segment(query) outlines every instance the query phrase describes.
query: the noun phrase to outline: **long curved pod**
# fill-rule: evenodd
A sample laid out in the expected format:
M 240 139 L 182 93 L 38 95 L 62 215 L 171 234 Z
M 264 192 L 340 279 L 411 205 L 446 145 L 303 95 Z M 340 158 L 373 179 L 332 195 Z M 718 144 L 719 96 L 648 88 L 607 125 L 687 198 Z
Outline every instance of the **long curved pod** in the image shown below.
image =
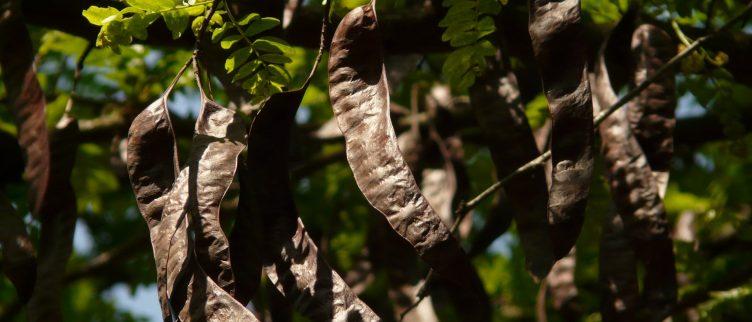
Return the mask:
M 377 20 L 374 2 L 351 10 L 341 21 L 333 37 L 329 61 L 329 92 L 337 122 L 345 138 L 347 158 L 357 184 L 370 204 L 385 216 L 394 230 L 411 244 L 420 257 L 440 274 L 457 285 L 479 290 L 482 286 L 479 280 L 470 277 L 476 275 L 469 273 L 473 268 L 459 244 L 422 194 L 398 147 L 396 135 L 389 116 L 389 93 L 383 60 L 382 39 Z
M 642 283 L 644 287 L 641 293 L 640 310 L 652 315 L 665 311 L 677 301 L 677 286 L 675 260 L 669 225 L 663 201 L 660 195 L 659 186 L 654 177 L 646 156 L 631 129 L 625 109 L 619 109 L 602 122 L 599 129 L 602 141 L 602 154 L 606 163 L 607 175 L 613 200 L 619 213 L 623 219 L 625 233 L 631 240 L 636 258 L 646 267 Z M 603 108 L 613 105 L 617 99 L 611 85 L 602 52 L 595 70 L 593 85 L 597 106 Z
M 135 118 L 129 130 L 127 166 L 137 203 L 149 229 L 158 275 L 157 286 L 165 322 L 177 317 L 182 321 L 258 321 L 255 315 L 237 301 L 215 281 L 220 276 L 210 277 L 199 262 L 194 252 L 197 247 L 189 235 L 192 228 L 199 235 L 202 230 L 192 227 L 190 215 L 195 217 L 199 199 L 196 195 L 199 185 L 206 185 L 206 181 L 198 179 L 208 175 L 207 169 L 215 163 L 224 170 L 232 169 L 227 176 L 231 182 L 237 157 L 236 149 L 226 145 L 240 145 L 242 150 L 244 134 L 242 120 L 229 110 L 218 106 L 207 105 L 202 110 L 197 127 L 197 134 L 192 147 L 190 165 L 179 172 L 174 135 L 165 104 L 168 91 L 163 97 L 151 104 Z M 209 189 L 201 204 L 218 205 L 226 190 L 221 183 L 218 189 Z
M 593 115 L 590 88 L 588 79 L 585 47 L 582 43 L 583 31 L 580 0 L 529 0 L 529 31 L 533 44 L 533 48 L 552 118 L 551 148 L 552 156 L 552 179 L 548 202 L 549 221 L 552 225 L 554 252 L 558 259 L 567 255 L 576 242 L 582 227 L 593 167 Z

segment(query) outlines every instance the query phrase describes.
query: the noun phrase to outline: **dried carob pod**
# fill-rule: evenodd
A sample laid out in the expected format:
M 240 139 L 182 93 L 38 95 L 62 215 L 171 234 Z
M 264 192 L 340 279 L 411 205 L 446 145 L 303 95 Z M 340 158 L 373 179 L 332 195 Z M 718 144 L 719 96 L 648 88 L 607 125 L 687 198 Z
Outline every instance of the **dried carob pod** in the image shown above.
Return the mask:
M 649 163 L 630 127 L 626 110 L 622 109 L 616 111 L 601 124 L 599 129 L 602 141 L 602 152 L 607 168 L 607 173 L 614 203 L 624 222 L 626 233 L 632 241 L 636 258 L 645 265 L 645 271 L 640 308 L 647 314 L 656 314 L 665 310 L 675 303 L 677 295 L 676 271 L 670 229 L 658 185 L 654 179 Z M 593 84 L 596 107 L 612 106 L 616 99 L 616 95 L 612 89 L 601 50 L 595 72 Z
M 18 214 L 12 205 L 10 200 L 2 193 L 0 193 L 0 246 L 2 249 L 2 269 L 4 273 L 15 287 L 20 303 L 26 303 L 32 295 L 36 274 L 36 257 L 33 244 L 26 231 L 25 224 L 22 217 Z
M 190 173 L 190 187 L 196 191 L 189 194 L 189 210 L 196 232 L 195 238 L 196 256 L 204 271 L 221 287 L 230 294 L 234 294 L 234 278 L 230 258 L 229 242 L 220 224 L 220 204 L 233 180 L 238 164 L 238 157 L 245 148 L 245 125 L 241 118 L 233 112 L 206 98 L 205 94 L 201 91 L 203 105 L 196 124 L 189 163 Z M 196 73 L 195 78 L 200 80 L 200 75 Z M 193 65 L 198 65 L 195 59 Z M 193 70 L 197 73 L 199 68 Z
M 552 117 L 552 136 L 551 140 L 552 162 L 552 180 L 549 196 L 549 222 L 553 224 L 552 231 L 554 251 L 557 258 L 565 256 L 576 242 L 584 220 L 584 214 L 593 166 L 593 115 L 587 71 L 586 52 L 582 43 L 583 31 L 581 20 L 580 0 L 529 0 L 529 32 L 532 40 L 535 57 L 538 64 L 544 90 Z
M 668 181 L 668 173 L 673 152 L 673 134 L 676 123 L 675 110 L 677 102 L 674 73 L 670 73 L 652 83 L 633 100 L 629 104 L 627 114 L 633 133 L 644 151 L 658 185 L 659 191 L 662 198 L 665 193 Z M 677 49 L 670 36 L 663 30 L 651 24 L 643 24 L 634 31 L 632 38 L 631 48 L 636 61 L 636 67 L 634 77 L 634 84 L 639 84 L 651 76 L 675 55 Z
M 30 182 L 29 197 L 30 208 L 35 216 L 39 216 L 39 209 L 46 190 L 49 173 L 49 153 L 47 132 L 45 124 L 45 107 L 44 94 L 37 80 L 33 62 L 33 49 L 26 27 L 20 17 L 18 3 L 13 2 L 1 12 L 3 16 L 0 20 L 0 65 L 10 112 L 14 115 L 17 128 L 19 145 L 25 156 L 25 179 Z M 36 262 L 33 245 L 26 232 L 25 225 L 7 198 L 2 195 L 2 207 L 0 217 L 3 222 L 0 234 L 0 242 L 3 252 L 3 270 L 14 285 L 21 301 L 26 303 L 32 295 L 36 276 Z
M 1 24 L 0 51 L 0 62 L 12 113 L 18 128 L 18 139 L 26 157 L 25 179 L 30 183 L 29 198 L 31 213 L 41 221 L 40 246 L 33 291 L 29 301 L 34 310 L 29 311 L 29 321 L 62 321 L 61 298 L 66 264 L 72 250 L 72 242 L 76 218 L 76 199 L 70 184 L 70 175 L 73 167 L 77 145 L 77 123 L 66 115 L 61 120 L 53 134 L 51 145 L 45 122 L 45 103 L 44 94 L 37 80 L 34 65 L 34 53 L 29 33 L 20 17 L 18 3 L 13 2 L 7 7 Z M 55 158 L 55 164 L 50 163 L 51 158 Z
M 47 189 L 50 172 L 50 162 L 48 133 L 45 122 L 45 96 L 36 76 L 33 47 L 26 27 L 20 15 L 20 1 L 11 1 L 4 12 L 0 12 L 3 16 L 0 22 L 0 65 L 7 96 L 9 110 L 13 116 L 18 130 L 18 141 L 25 155 L 26 163 L 24 174 L 24 179 L 29 182 L 29 201 L 31 213 L 36 217 L 40 216 L 41 208 Z
M 264 230 L 263 259 L 264 271 L 270 280 L 290 303 L 305 316 L 317 321 L 354 319 L 365 321 L 380 321 L 379 317 L 353 293 L 343 280 L 325 261 L 299 219 L 290 188 L 288 166 L 286 161 L 290 140 L 290 132 L 294 117 L 305 92 L 307 84 L 302 89 L 273 95 L 254 119 L 248 138 L 248 163 L 247 168 L 249 175 L 253 180 L 250 185 L 254 208 L 263 218 Z
M 491 68 L 477 80 L 470 90 L 471 105 L 489 148 L 496 171 L 497 178 L 502 179 L 530 160 L 540 154 L 531 128 L 525 115 L 524 107 L 520 97 L 516 76 L 512 72 L 503 70 L 501 59 L 498 54 L 490 63 Z M 526 260 L 526 265 L 529 272 L 538 279 L 546 278 L 555 260 L 550 238 L 547 215 L 548 190 L 544 168 L 537 168 L 515 177 L 505 184 L 504 191 L 514 209 L 515 221 Z
M 398 148 L 396 137 L 389 115 L 389 94 L 383 62 L 382 41 L 375 11 L 375 2 L 349 11 L 340 23 L 333 37 L 330 53 L 329 72 L 330 97 L 338 124 L 345 137 L 348 162 L 353 171 L 356 183 L 372 206 L 385 215 L 393 229 L 410 243 L 420 256 L 441 275 L 459 285 L 478 290 L 482 289 L 481 281 L 472 279 L 472 267 L 457 241 L 425 199 Z
M 230 237 L 230 249 L 232 261 L 232 267 L 235 278 L 235 292 L 234 296 L 241 304 L 247 304 L 259 289 L 261 283 L 262 267 L 262 256 L 263 232 L 264 226 L 262 214 L 254 212 L 253 195 L 251 187 L 253 179 L 248 170 L 245 159 L 244 158 L 238 168 L 239 194 L 236 214 Z
M 635 321 L 637 307 L 639 303 L 639 287 L 637 277 L 637 265 L 634 251 L 630 237 L 626 233 L 622 216 L 613 211 L 606 214 L 602 227 L 599 255 L 599 280 L 602 289 L 601 310 L 601 317 L 604 322 L 622 322 Z
M 134 119 L 129 132 L 127 166 L 139 207 L 149 228 L 158 272 L 158 291 L 165 321 L 171 318 L 183 321 L 259 321 L 256 317 L 214 281 L 219 280 L 227 287 L 232 285 L 221 272 L 229 270 L 223 266 L 227 247 L 212 248 L 207 245 L 195 243 L 189 236 L 189 229 L 193 230 L 197 240 L 201 234 L 207 234 L 207 227 L 220 228 L 212 223 L 216 218 L 205 217 L 217 213 L 212 209 L 220 203 L 234 175 L 238 154 L 244 138 L 243 121 L 232 111 L 224 108 L 201 95 L 203 105 L 197 121 L 196 132 L 188 166 L 178 174 L 179 165 L 174 135 L 166 104 L 167 98 L 178 78 L 189 65 L 186 64 L 162 97 L 150 105 Z M 203 265 L 213 265 L 215 276 L 209 277 Z M 209 238 L 220 239 L 225 236 L 211 230 Z M 202 264 L 197 254 L 202 252 L 209 255 Z M 213 250 L 220 254 L 209 254 Z
M 252 210 L 250 214 L 241 212 L 239 216 L 257 215 L 262 217 L 264 238 L 261 246 L 264 272 L 283 297 L 305 316 L 315 321 L 378 321 L 382 320 L 356 296 L 340 276 L 327 263 L 306 231 L 297 211 L 290 186 L 287 160 L 294 118 L 323 51 L 322 45 L 311 72 L 303 86 L 299 89 L 272 95 L 253 120 L 248 136 L 248 150 L 247 171 L 251 180 L 249 184 Z M 326 20 L 322 28 L 326 31 L 327 24 Z M 240 196 L 247 196 L 242 191 Z

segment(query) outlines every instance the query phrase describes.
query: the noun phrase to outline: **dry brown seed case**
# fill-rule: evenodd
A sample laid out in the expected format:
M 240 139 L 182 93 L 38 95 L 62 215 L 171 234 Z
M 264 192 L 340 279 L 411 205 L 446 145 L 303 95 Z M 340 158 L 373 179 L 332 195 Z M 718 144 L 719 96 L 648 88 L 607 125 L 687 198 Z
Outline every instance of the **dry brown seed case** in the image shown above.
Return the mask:
M 133 121 L 129 133 L 127 165 L 139 208 L 149 228 L 158 272 L 158 290 L 164 319 L 178 318 L 182 321 L 258 321 L 255 315 L 234 299 L 225 288 L 231 291 L 233 286 L 227 241 L 219 226 L 218 208 L 234 176 L 238 155 L 244 147 L 245 132 L 242 120 L 232 111 L 222 107 L 202 96 L 203 107 L 198 118 L 188 166 L 176 174 L 178 162 L 174 137 L 166 105 L 166 97 L 174 85 L 174 81 L 164 95 L 139 114 Z M 195 240 L 190 237 L 190 231 L 194 232 Z
M 613 200 L 619 213 L 623 219 L 626 234 L 631 240 L 636 258 L 645 265 L 640 309 L 649 314 L 656 314 L 666 310 L 675 303 L 677 296 L 677 285 L 673 246 L 670 234 L 670 228 L 658 186 L 646 157 L 630 127 L 625 109 L 620 109 L 604 120 L 599 129 L 602 141 L 602 153 L 606 163 L 607 175 Z M 593 85 L 597 107 L 611 106 L 616 100 L 601 53 L 596 69 Z
M 529 0 L 529 30 L 535 55 L 552 118 L 551 150 L 552 154 L 552 181 L 549 196 L 549 221 L 553 224 L 552 231 L 554 250 L 557 259 L 565 256 L 577 240 L 584 218 L 584 212 L 588 194 L 593 165 L 593 116 L 590 89 L 587 73 L 586 53 L 581 19 L 580 0 L 547 1 L 543 0 Z
M 382 40 L 373 3 L 352 10 L 341 21 L 334 35 L 330 51 L 329 68 L 329 92 L 337 122 L 345 138 L 348 161 L 358 186 L 372 206 L 385 215 L 393 229 L 410 243 L 423 260 L 446 278 L 461 286 L 477 290 L 482 288 L 480 281 L 472 278 L 470 271 L 474 269 L 466 257 L 459 244 L 424 197 L 399 150 L 395 133 L 389 115 L 389 93 L 383 61 Z

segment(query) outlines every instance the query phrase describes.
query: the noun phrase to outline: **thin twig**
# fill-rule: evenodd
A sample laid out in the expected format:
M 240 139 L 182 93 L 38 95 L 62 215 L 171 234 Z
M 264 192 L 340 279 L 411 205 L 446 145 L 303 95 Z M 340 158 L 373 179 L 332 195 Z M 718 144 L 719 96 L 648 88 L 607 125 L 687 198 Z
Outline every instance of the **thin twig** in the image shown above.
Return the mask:
M 607 117 L 626 104 L 638 95 L 651 84 L 661 78 L 680 62 L 684 58 L 699 48 L 711 38 L 727 30 L 746 16 L 752 9 L 752 0 L 741 13 L 727 22 L 720 28 L 711 33 L 696 40 L 675 56 L 655 72 L 652 76 L 648 78 L 621 98 L 615 103 L 607 109 L 599 113 L 594 119 L 594 128 L 597 128 Z M 481 202 L 486 198 L 492 195 L 511 179 L 519 175 L 543 165 L 551 156 L 551 151 L 550 149 L 539 156 L 523 165 L 508 175 L 493 184 L 467 203 L 461 203 L 455 212 L 456 218 L 451 230 L 452 234 L 456 230 L 463 218 Z M 424 284 L 418 292 L 416 301 L 401 316 L 401 320 L 412 309 L 418 305 L 428 293 L 428 287 L 433 276 L 433 268 L 427 274 Z

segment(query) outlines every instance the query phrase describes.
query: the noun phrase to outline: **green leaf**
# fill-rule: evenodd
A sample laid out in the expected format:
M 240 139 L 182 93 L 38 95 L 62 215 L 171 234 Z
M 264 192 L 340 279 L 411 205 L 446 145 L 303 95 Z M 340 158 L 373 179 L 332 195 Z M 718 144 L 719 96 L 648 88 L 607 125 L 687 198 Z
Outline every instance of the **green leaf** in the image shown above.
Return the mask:
M 499 0 L 479 0 L 478 11 L 482 14 L 496 15 L 500 12 L 501 8 L 501 6 L 498 1 Z
M 452 10 L 456 8 L 451 8 L 445 16 L 439 23 L 439 27 L 450 27 L 448 26 L 475 21 L 477 18 L 477 14 L 475 10 L 471 9 L 457 10 Z
M 195 36 L 196 35 L 198 38 L 198 35 L 203 24 L 205 20 L 205 17 L 203 16 L 197 16 L 193 21 L 191 25 L 191 28 Z
M 170 9 L 183 4 L 182 0 L 125 0 L 128 4 L 134 7 L 148 11 L 153 12 Z
M 496 52 L 496 48 L 491 42 L 487 40 L 484 40 L 479 42 L 474 46 L 475 51 L 479 54 L 483 56 L 493 56 Z
M 213 43 L 216 43 L 220 41 L 225 33 L 230 27 L 229 23 L 224 23 L 222 26 L 213 30 L 211 38 Z
M 466 0 L 445 0 L 442 2 L 442 6 L 447 7 L 449 7 L 466 2 L 470 2 L 474 3 L 476 1 Z
M 101 26 L 105 24 L 105 20 L 113 16 L 117 17 L 119 15 L 119 11 L 115 8 L 109 7 L 102 7 L 92 6 L 82 12 L 82 15 L 92 24 L 96 25 Z
M 186 28 L 188 24 L 190 19 L 189 15 L 181 10 L 173 10 L 171 11 L 166 11 L 161 13 L 162 17 L 163 17 L 168 28 L 172 32 L 173 39 L 177 39 L 181 37 Z
M 187 15 L 191 16 L 195 16 L 202 15 L 205 11 L 207 7 L 206 5 L 201 5 L 199 6 L 192 6 L 184 7 L 179 9 L 180 11 L 184 11 Z M 216 13 L 215 16 L 217 16 Z
M 466 32 L 472 31 L 475 27 L 473 23 L 465 23 L 461 24 L 451 25 L 449 28 L 448 27 L 442 35 L 442 41 L 450 41 L 455 38 Z
M 468 88 L 474 84 L 475 78 L 475 74 L 471 73 L 472 72 L 468 72 L 464 74 L 456 85 L 459 88 L 464 89 Z
M 250 47 L 243 47 L 235 51 L 226 59 L 225 64 L 225 68 L 228 73 L 232 72 L 237 67 L 241 65 L 247 61 L 252 51 Z
M 250 13 L 241 19 L 237 21 L 237 24 L 241 26 L 244 26 L 257 19 L 261 17 L 260 16 L 258 13 Z
M 478 32 L 477 37 L 478 39 L 490 34 L 492 34 L 496 29 L 494 22 L 492 18 L 488 16 L 487 16 L 483 18 L 478 22 L 477 29 Z
M 239 68 L 232 80 L 232 82 L 236 82 L 237 81 L 245 78 L 253 73 L 258 67 L 262 65 L 262 62 L 258 60 L 251 60 L 246 64 Z
M 451 39 L 450 44 L 453 47 L 461 47 L 473 44 L 479 38 L 477 32 L 473 30 L 474 31 L 461 32 Z
M 262 32 L 266 31 L 275 27 L 281 23 L 278 19 L 270 17 L 265 17 L 252 22 L 246 30 L 244 34 L 248 37 L 252 37 Z
M 260 59 L 266 62 L 277 64 L 283 64 L 292 62 L 292 60 L 288 57 L 283 55 L 275 54 L 265 54 L 260 56 Z
M 242 87 L 247 91 L 250 93 L 255 93 L 258 86 L 262 81 L 261 74 L 262 73 L 257 73 L 243 82 Z
M 269 79 L 274 82 L 283 85 L 289 84 L 291 78 L 289 74 L 285 69 L 278 65 L 271 64 L 266 66 L 266 70 L 269 76 Z
M 231 35 L 226 37 L 220 42 L 221 48 L 226 49 L 228 49 L 232 47 L 237 41 L 241 39 L 241 35 Z
M 222 16 L 222 15 L 215 13 L 216 14 L 212 15 L 211 20 L 210 19 L 212 25 L 222 25 L 224 24 L 224 20 Z
M 279 54 L 288 53 L 292 52 L 292 48 L 284 40 L 274 37 L 266 36 L 258 39 L 253 42 L 253 48 L 261 52 L 268 53 L 275 53 Z
M 283 93 L 281 92 L 285 89 L 281 88 L 286 84 L 280 84 L 272 82 L 270 82 L 269 85 L 269 95 L 273 95 L 279 93 Z
M 125 26 L 126 31 L 133 36 L 138 39 L 142 40 L 146 39 L 148 35 L 147 30 L 148 26 L 154 22 L 158 18 L 158 14 L 146 13 L 138 13 L 140 14 L 135 14 L 129 18 L 124 20 Z

